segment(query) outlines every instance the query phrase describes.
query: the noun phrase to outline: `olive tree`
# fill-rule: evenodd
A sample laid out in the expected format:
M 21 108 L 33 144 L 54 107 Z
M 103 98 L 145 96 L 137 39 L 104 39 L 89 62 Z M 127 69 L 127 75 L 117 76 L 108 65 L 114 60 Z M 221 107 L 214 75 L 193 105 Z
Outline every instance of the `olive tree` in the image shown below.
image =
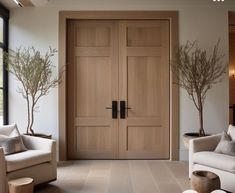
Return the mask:
M 40 98 L 48 94 L 50 89 L 56 87 L 60 81 L 60 75 L 53 79 L 53 68 L 56 68 L 52 63 L 51 58 L 56 54 L 57 50 L 49 48 L 49 50 L 43 55 L 33 47 L 27 48 L 20 48 L 15 50 L 9 50 L 9 52 L 4 53 L 4 57 L 7 64 L 7 69 L 10 73 L 14 75 L 16 79 L 20 82 L 20 86 L 18 87 L 17 92 L 21 94 L 27 103 L 27 129 L 25 133 L 35 135 L 33 128 L 34 120 L 34 113 L 38 108 L 37 104 Z
M 223 74 L 226 73 L 227 65 L 223 61 L 224 55 L 219 53 L 219 40 L 215 46 L 214 44 L 213 50 L 210 54 L 204 49 L 200 48 L 197 41 L 192 42 L 189 41 L 184 45 L 179 46 L 176 50 L 174 59 L 171 63 L 171 67 L 172 71 L 176 78 L 176 83 L 182 88 L 186 90 L 190 98 L 194 102 L 195 106 L 198 111 L 199 115 L 199 121 L 200 125 L 199 132 L 199 136 L 205 136 L 205 133 L 203 125 L 203 110 L 204 104 L 208 90 L 212 88 L 213 85 L 217 83 L 222 81 Z

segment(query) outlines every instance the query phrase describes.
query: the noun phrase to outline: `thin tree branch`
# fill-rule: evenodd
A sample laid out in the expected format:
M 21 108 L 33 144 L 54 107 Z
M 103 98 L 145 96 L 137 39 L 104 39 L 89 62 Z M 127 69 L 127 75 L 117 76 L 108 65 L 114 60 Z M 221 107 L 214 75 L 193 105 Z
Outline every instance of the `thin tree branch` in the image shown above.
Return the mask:
M 8 65 L 7 68 L 10 73 L 12 73 L 21 84 L 21 88 L 17 91 L 22 94 L 23 98 L 27 100 L 27 117 L 28 115 L 27 124 L 27 133 L 31 133 L 34 134 L 33 126 L 34 122 L 34 113 L 36 108 L 36 104 L 37 104 L 40 98 L 48 94 L 50 89 L 54 88 L 60 83 L 61 77 L 61 73 L 59 73 L 59 76 L 55 78 L 52 78 L 52 73 L 55 66 L 52 64 L 51 59 L 57 52 L 57 50 L 49 48 L 49 50 L 44 56 L 38 51 L 34 47 L 24 48 L 25 49 L 20 48 L 15 51 L 11 50 L 7 53 L 6 51 L 4 54 L 4 58 Z
M 199 48 L 197 40 L 191 43 L 189 40 L 185 45 L 178 46 L 180 47 L 176 50 L 174 59 L 171 63 L 171 69 L 174 75 L 176 80 L 174 83 L 178 84 L 181 88 L 185 89 L 192 100 L 195 106 L 199 112 L 200 121 L 200 130 L 199 128 L 200 133 L 205 134 L 203 127 L 203 107 L 207 92 L 211 89 L 213 85 L 222 81 L 223 76 L 226 72 L 227 68 L 227 64 L 223 63 L 224 55 L 219 53 L 219 47 L 220 39 L 213 48 L 212 54 L 208 54 L 206 50 Z

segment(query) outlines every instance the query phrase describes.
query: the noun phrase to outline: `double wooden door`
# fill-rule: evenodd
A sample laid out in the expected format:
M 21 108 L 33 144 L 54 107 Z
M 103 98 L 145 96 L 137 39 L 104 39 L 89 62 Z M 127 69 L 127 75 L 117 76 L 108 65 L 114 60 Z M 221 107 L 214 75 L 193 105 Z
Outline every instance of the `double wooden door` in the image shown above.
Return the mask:
M 67 34 L 68 42 L 67 46 L 68 50 L 67 91 L 67 115 L 68 159 L 169 159 L 169 148 L 170 144 L 169 135 L 169 53 L 169 20 L 72 20 L 68 22 Z

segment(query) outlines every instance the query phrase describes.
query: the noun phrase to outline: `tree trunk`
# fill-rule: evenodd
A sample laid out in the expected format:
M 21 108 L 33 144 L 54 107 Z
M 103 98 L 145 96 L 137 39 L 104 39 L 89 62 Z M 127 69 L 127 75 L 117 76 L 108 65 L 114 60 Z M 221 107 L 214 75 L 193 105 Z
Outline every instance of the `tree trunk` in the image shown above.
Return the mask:
M 201 100 L 199 98 L 199 119 L 200 125 L 199 132 L 199 136 L 205 136 L 205 132 L 203 126 L 203 105 Z
M 26 97 L 27 103 L 27 112 L 28 116 L 26 117 L 28 117 L 27 124 L 27 128 L 26 133 L 29 134 L 30 132 L 30 119 L 31 121 L 30 116 L 30 102 L 28 96 Z
M 34 101 L 32 98 L 32 102 L 31 113 L 31 122 L 29 128 L 29 129 L 32 135 L 34 135 L 34 132 L 32 126 L 33 128 L 34 118 L 34 108 L 35 106 Z
M 198 108 L 199 114 L 199 126 L 200 124 L 199 132 L 199 136 L 205 136 L 205 132 L 203 126 L 203 104 L 200 90 L 197 90 L 196 94 L 197 93 Z

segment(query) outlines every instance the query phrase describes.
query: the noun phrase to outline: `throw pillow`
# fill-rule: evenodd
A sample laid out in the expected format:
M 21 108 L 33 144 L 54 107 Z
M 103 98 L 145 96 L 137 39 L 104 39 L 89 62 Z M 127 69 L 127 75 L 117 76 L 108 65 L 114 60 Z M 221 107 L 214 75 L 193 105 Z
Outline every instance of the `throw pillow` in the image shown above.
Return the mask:
M 229 135 L 231 136 L 232 140 L 235 140 L 235 126 L 231 125 L 229 125 L 228 132 Z
M 16 153 L 18 152 L 27 150 L 27 149 L 24 144 L 21 136 L 18 129 L 16 124 L 11 124 L 13 125 L 9 125 L 0 127 L 0 147 L 4 147 L 3 148 L 5 155 L 12 154 L 12 153 Z M 15 148 L 12 147 L 15 146 Z M 9 148 L 8 146 L 9 144 Z M 14 144 L 16 145 L 13 145 Z
M 222 135 L 221 139 L 215 150 L 215 152 L 229 155 L 234 156 L 235 156 L 235 140 L 232 140 L 231 136 L 226 133 L 228 132 L 224 131 Z
M 15 125 L 15 126 L 11 133 L 10 133 L 9 137 L 15 137 L 20 136 L 22 151 L 28 150 L 27 149 L 24 144 L 23 141 L 23 140 L 20 133 L 16 124 Z
M 12 137 L 11 137 L 0 135 L 0 145 L 3 149 L 5 155 L 7 155 L 23 151 L 25 150 L 24 146 L 22 146 L 21 138 L 20 136 Z
M 12 124 L 0 126 L 0 134 L 3 135 L 9 136 L 12 132 L 12 134 L 15 133 L 19 133 L 18 128 L 17 130 L 17 125 L 14 123 Z

